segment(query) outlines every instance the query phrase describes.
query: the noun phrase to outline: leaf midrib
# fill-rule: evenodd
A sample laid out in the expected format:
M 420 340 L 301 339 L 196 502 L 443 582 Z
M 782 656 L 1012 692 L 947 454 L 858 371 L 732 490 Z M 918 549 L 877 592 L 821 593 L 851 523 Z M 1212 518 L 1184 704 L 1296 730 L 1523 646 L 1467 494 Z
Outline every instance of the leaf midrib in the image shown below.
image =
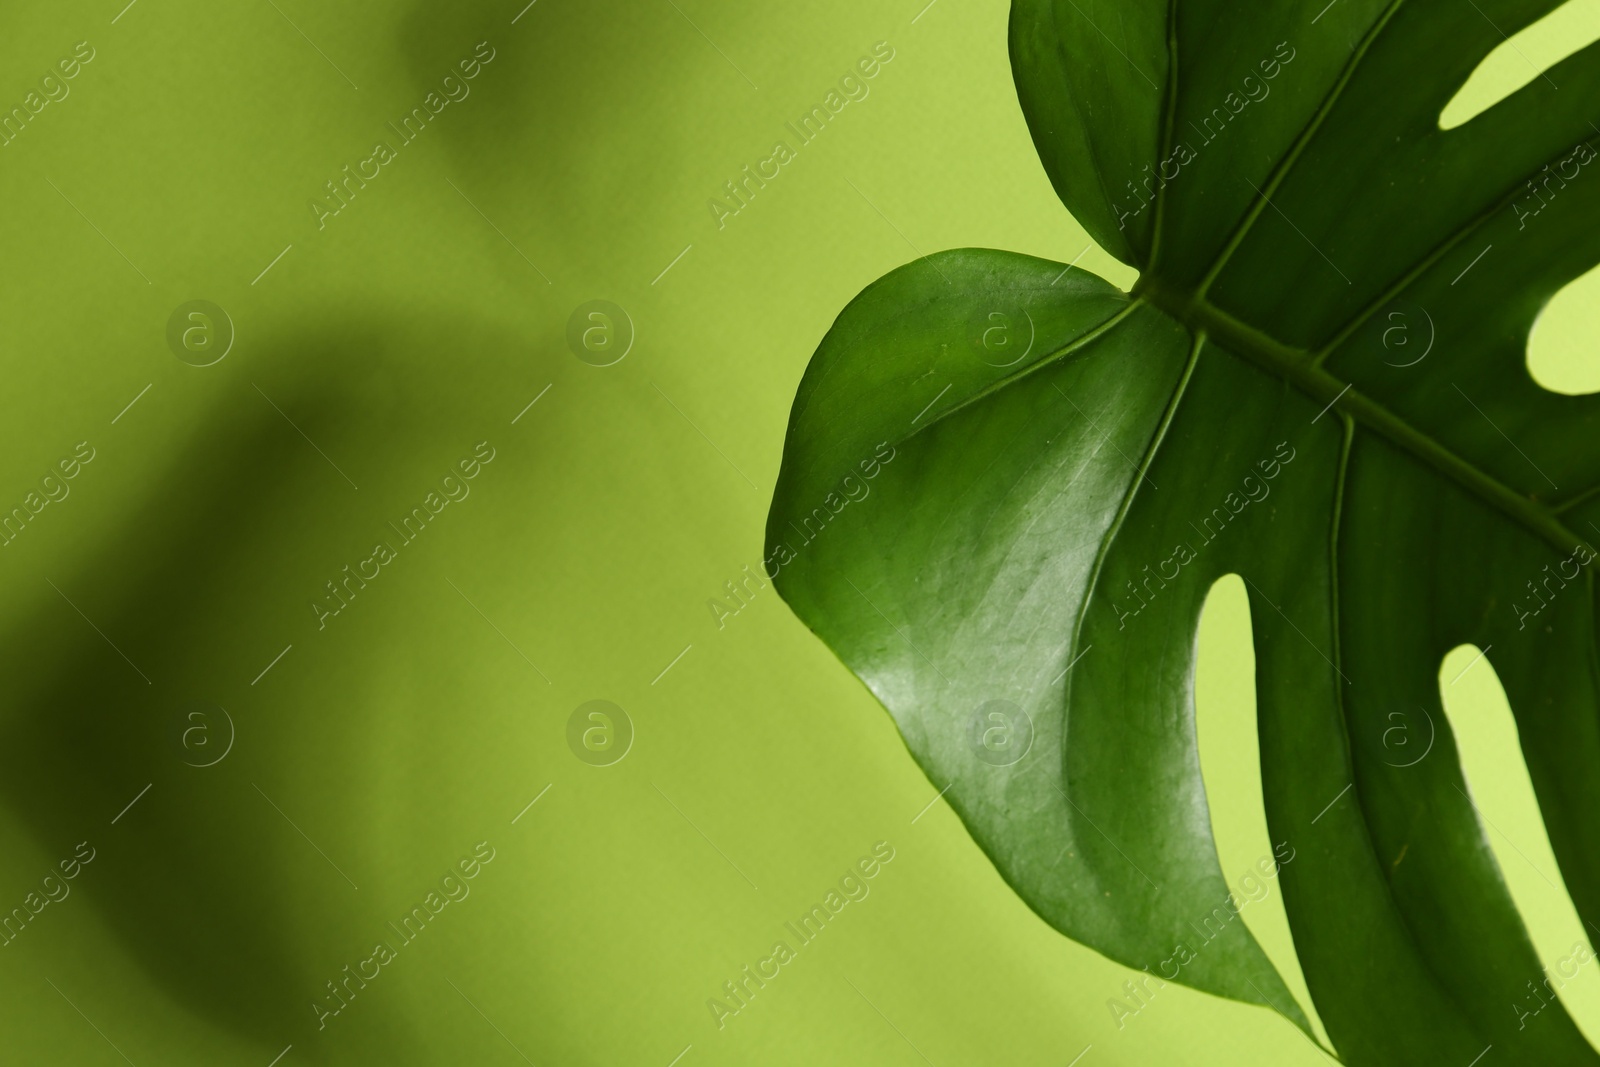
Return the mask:
M 1310 352 L 1287 345 L 1219 309 L 1199 297 L 1170 286 L 1158 278 L 1145 273 L 1134 288 L 1134 296 L 1181 323 L 1192 334 L 1204 333 L 1223 349 L 1254 364 L 1312 398 L 1350 418 L 1358 428 L 1368 430 L 1458 484 L 1565 555 L 1585 542 L 1573 533 L 1551 509 L 1518 492 L 1345 381 L 1324 369 Z
M 1350 418 L 1355 426 L 1373 432 L 1412 457 L 1444 475 L 1566 556 L 1584 542 L 1562 522 L 1555 511 L 1516 491 L 1324 368 L 1312 353 L 1285 344 L 1202 300 L 1147 273 L 1141 276 L 1128 303 L 1100 323 L 1089 328 L 1035 362 L 994 381 L 972 395 L 939 412 L 894 442 L 897 447 L 957 414 L 1082 350 L 1086 349 L 1146 304 L 1177 322 L 1193 336 L 1204 333 L 1220 348 L 1252 363 L 1305 394 Z

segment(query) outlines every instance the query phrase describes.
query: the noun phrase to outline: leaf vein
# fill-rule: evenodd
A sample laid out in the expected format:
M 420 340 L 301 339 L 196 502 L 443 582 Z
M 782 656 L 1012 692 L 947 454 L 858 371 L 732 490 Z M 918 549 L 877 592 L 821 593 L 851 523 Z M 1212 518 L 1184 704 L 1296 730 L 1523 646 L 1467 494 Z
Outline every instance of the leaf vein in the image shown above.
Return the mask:
M 1107 556 L 1138 493 L 1145 481 L 1145 476 L 1159 452 L 1183 399 L 1207 338 L 1203 330 L 1193 334 L 1190 355 L 1141 460 L 1138 470 L 1120 504 L 1116 515 L 1102 538 L 1090 571 L 1066 654 L 1072 656 L 1081 641 L 1083 625 L 1097 589 Z M 1070 678 L 1065 681 L 1061 699 L 1064 711 L 1070 704 L 1072 683 Z
M 1340 75 L 1292 144 L 1289 150 L 1280 160 L 1223 248 L 1198 285 L 1195 295 L 1203 297 L 1261 215 L 1273 195 L 1297 163 L 1302 152 L 1335 106 L 1369 51 L 1405 0 L 1394 0 L 1369 30 L 1341 70 Z

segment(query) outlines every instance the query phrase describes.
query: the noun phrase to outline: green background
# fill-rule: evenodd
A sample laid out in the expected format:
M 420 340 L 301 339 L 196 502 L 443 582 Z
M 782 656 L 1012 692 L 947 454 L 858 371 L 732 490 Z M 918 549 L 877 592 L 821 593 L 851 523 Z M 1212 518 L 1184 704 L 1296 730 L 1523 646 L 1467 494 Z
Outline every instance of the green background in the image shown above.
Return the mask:
M 905 751 L 887 715 L 767 587 L 721 624 L 707 602 L 756 564 L 791 397 L 813 348 L 845 301 L 893 266 L 937 249 L 980 244 L 1055 258 L 1131 284 L 1059 206 L 1038 164 L 1011 87 L 1002 0 L 823 1 L 759 10 L 725 1 L 357 3 L 70 0 L 8 8 L 0 42 L 0 106 L 16 106 L 83 39 L 96 56 L 0 155 L 7 402 L 0 426 L 0 506 L 19 505 L 81 440 L 96 456 L 0 553 L 7 697 L 0 726 L 0 910 L 15 907 L 83 840 L 96 857 L 0 954 L 7 1062 L 213 1064 L 355 1064 L 965 1064 L 1319 1063 L 1323 1054 L 1274 1014 L 1168 985 L 1119 1028 L 1108 1003 L 1134 974 L 1049 931 L 1000 881 Z M 1491 667 L 1458 649 L 1440 675 L 1488 834 L 1547 964 L 1585 936 L 1564 896 Z M 1260 809 L 1246 604 L 1231 578 L 1214 594 L 1201 637 L 1199 732 L 1223 866 L 1232 884 L 1271 849 Z M 720 1031 L 706 1005 L 880 840 L 896 852 L 855 902 Z M 482 841 L 495 860 L 322 1031 L 311 1002 Z M 772 146 L 880 41 L 895 55 L 825 130 L 720 229 L 706 202 Z M 309 606 L 483 440 L 495 461 L 323 629 Z M 1590 278 L 1561 296 L 1536 335 L 1535 373 L 1568 392 L 1600 387 Z M 1470 93 L 1492 101 L 1600 30 L 1600 4 L 1586 2 L 1489 60 Z M 175 359 L 165 335 L 174 308 L 198 298 L 223 306 L 237 333 L 226 359 L 202 369 Z M 622 362 L 596 368 L 567 348 L 568 316 L 594 298 L 623 306 L 637 336 Z M 568 717 L 592 698 L 625 708 L 636 735 L 623 761 L 594 768 L 567 747 Z M 483 40 L 495 57 L 409 146 L 388 131 Z M 307 202 L 382 138 L 399 154 L 321 230 Z M 201 769 L 181 738 L 195 705 L 225 707 L 237 733 L 225 759 Z M 1276 887 L 1242 914 L 1303 998 Z M 1592 1038 L 1600 1033 L 1600 968 L 1590 967 L 1561 994 Z

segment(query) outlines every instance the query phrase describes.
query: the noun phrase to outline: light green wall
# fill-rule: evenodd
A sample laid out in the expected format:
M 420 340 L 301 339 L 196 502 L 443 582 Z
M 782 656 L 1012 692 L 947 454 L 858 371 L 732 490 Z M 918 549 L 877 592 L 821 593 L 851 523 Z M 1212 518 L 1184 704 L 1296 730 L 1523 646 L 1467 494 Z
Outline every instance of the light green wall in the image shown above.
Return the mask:
M 0 43 L 0 103 L 17 102 L 82 39 L 95 57 L 0 155 L 0 313 L 9 374 L 0 437 L 0 501 L 19 503 L 80 440 L 95 456 L 0 555 L 8 697 L 0 726 L 0 909 L 18 905 L 83 840 L 96 856 L 0 955 L 8 1062 L 165 1065 L 301 1063 L 651 1065 L 754 1064 L 1066 1064 L 1092 1043 L 1083 1065 L 1323 1062 L 1305 1038 L 1273 1014 L 1170 986 L 1119 1031 L 1106 1004 L 1132 974 L 1049 931 L 998 879 L 904 750 L 886 714 L 767 588 L 721 627 L 706 602 L 760 557 L 763 522 L 795 384 L 831 318 L 863 285 L 921 252 L 983 244 L 1067 260 L 1128 284 L 1058 205 L 1036 161 L 1010 85 L 1001 0 L 751 6 L 713 0 L 587 4 L 543 0 L 448 4 L 67 0 L 6 11 Z M 1202 643 L 1202 736 L 1228 871 L 1257 859 L 1262 840 L 1240 604 L 1209 617 Z M 895 851 L 857 901 L 719 1031 L 705 1004 L 880 840 Z M 869 89 L 720 230 L 706 203 L 881 40 L 894 50 Z M 485 840 L 495 859 L 321 1031 L 310 1002 L 451 869 Z M 626 308 L 637 337 L 620 364 L 591 367 L 566 348 L 568 315 L 594 298 Z M 167 349 L 168 316 L 194 298 L 223 306 L 238 336 L 222 362 L 194 368 Z M 594 698 L 624 707 L 636 733 L 623 761 L 595 768 L 567 748 L 568 716 Z M 495 456 L 412 545 L 388 530 L 485 439 Z M 387 131 L 485 39 L 495 56 L 411 145 Z M 384 138 L 397 156 L 321 230 L 307 201 Z M 310 602 L 384 539 L 398 557 L 320 629 Z M 225 759 L 201 769 L 222 721 L 184 718 L 197 703 L 225 707 L 237 732 Z M 1287 942 L 1275 895 L 1246 917 L 1280 959 Z

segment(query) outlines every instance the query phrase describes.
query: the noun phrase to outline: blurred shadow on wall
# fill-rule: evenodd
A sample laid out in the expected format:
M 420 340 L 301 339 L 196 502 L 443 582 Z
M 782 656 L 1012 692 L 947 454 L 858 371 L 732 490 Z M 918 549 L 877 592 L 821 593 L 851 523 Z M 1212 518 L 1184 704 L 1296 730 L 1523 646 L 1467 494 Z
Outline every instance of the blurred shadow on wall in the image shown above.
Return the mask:
M 86 839 L 98 855 L 72 891 L 92 903 L 151 977 L 174 1001 L 271 1051 L 316 1022 L 306 1005 L 327 977 L 302 957 L 311 918 L 290 898 L 282 872 L 304 862 L 273 811 L 254 797 L 247 758 L 195 775 L 174 754 L 183 708 L 209 685 L 220 695 L 241 690 L 229 637 L 254 623 L 260 589 L 306 581 L 292 557 L 305 543 L 327 474 L 287 447 L 281 416 L 254 399 L 241 379 L 121 529 L 102 532 L 99 555 L 75 573 L 48 575 L 75 608 L 51 591 L 0 642 L 0 667 L 10 681 L 10 699 L 0 720 L 0 796 L 46 855 L 68 857 Z M 419 100 L 484 39 L 496 48 L 498 88 L 479 77 L 469 112 L 437 130 L 453 169 L 537 231 L 574 269 L 603 270 L 608 256 L 599 235 L 616 233 L 619 217 L 660 213 L 670 185 L 641 183 L 640 175 L 672 172 L 693 154 L 698 122 L 676 90 L 719 59 L 667 3 L 641 17 L 637 5 L 538 3 L 512 25 L 506 4 L 467 0 L 453 5 L 416 4 L 402 22 L 398 44 L 416 79 Z M 416 352 L 429 342 L 376 316 L 315 312 L 296 336 L 280 338 L 254 358 L 298 383 L 274 396 L 315 439 L 324 425 L 345 436 L 394 437 L 393 417 L 364 398 L 358 378 L 392 352 Z M 607 124 L 619 110 L 656 114 L 659 138 L 651 144 L 623 143 Z M 375 1058 L 404 1063 L 418 1054 L 406 1024 L 393 1016 Z M 285 705 L 276 729 L 316 735 L 318 708 Z M 436 388 L 453 368 L 424 360 L 406 391 Z M 436 339 L 483 331 L 437 317 L 419 332 Z M 421 434 L 393 450 L 387 463 L 398 470 L 430 442 Z M 137 815 L 108 824 L 138 794 Z M 555 353 L 563 341 L 554 335 L 534 342 Z M 328 1054 L 297 1045 L 296 1054 L 319 1060 Z M 527 347 L 525 339 L 501 339 L 505 350 Z
M 207 647 L 206 630 L 227 625 L 241 608 L 227 597 L 230 572 L 251 562 L 237 558 L 236 548 L 255 539 L 262 505 L 293 495 L 302 465 L 286 461 L 276 415 L 264 409 L 243 419 L 220 419 L 186 450 L 126 528 L 100 539 L 108 548 L 82 573 L 50 577 L 87 617 L 131 653 L 137 668 L 126 663 L 55 594 L 3 641 L 7 677 L 26 680 L 27 698 L 12 709 L 0 737 L 0 797 L 25 820 L 42 851 L 65 856 L 84 838 L 97 851 L 96 862 L 73 887 L 94 903 L 136 957 L 172 995 L 246 1034 L 264 1039 L 286 1021 L 280 1009 L 301 999 L 285 956 L 275 898 L 259 891 L 273 879 L 249 833 L 226 834 L 203 816 L 216 805 L 214 783 L 171 773 L 171 710 L 189 652 Z M 169 822 L 130 817 L 112 828 L 107 823 L 153 776 L 160 780 L 156 807 L 199 813 L 201 819 Z
M 615 260 L 618 231 L 658 229 L 662 219 L 681 215 L 698 225 L 704 213 L 704 188 L 719 164 L 706 159 L 704 130 L 725 120 L 728 107 L 757 106 L 754 90 L 700 33 L 707 26 L 725 49 L 744 34 L 740 24 L 767 16 L 745 5 L 698 3 L 686 15 L 664 0 L 602 0 L 587 4 L 536 2 L 511 23 L 523 0 L 467 0 L 447 6 L 417 3 L 401 23 L 399 46 L 421 94 L 440 85 L 480 40 L 496 50 L 496 61 L 476 78 L 461 114 L 438 126 L 461 184 L 490 198 L 478 202 L 507 230 L 534 233 L 557 281 L 606 273 Z
M 37 608 L 0 640 L 0 662 L 11 696 L 0 719 L 0 797 L 48 858 L 68 858 L 85 839 L 97 854 L 69 888 L 94 906 L 155 983 L 191 1011 L 272 1052 L 294 1039 L 298 1055 L 323 1058 L 296 1036 L 316 1029 L 309 1003 L 338 972 L 306 957 L 329 926 L 350 926 L 354 952 L 374 920 L 339 892 L 306 904 L 304 885 L 284 878 L 319 863 L 252 784 L 361 758 L 361 752 L 327 751 L 326 703 L 298 695 L 324 687 L 315 680 L 272 703 L 270 725 L 233 702 L 260 699 L 240 670 L 265 664 L 267 636 L 285 632 L 284 616 L 311 626 L 303 601 L 318 585 L 326 551 L 316 539 L 352 492 L 253 389 L 247 373 L 236 376 L 203 424 L 126 523 L 97 534 L 98 555 L 76 572 L 40 575 Z M 314 441 L 375 440 L 388 472 L 365 471 L 374 483 L 460 448 L 451 425 L 418 425 L 411 415 L 458 384 L 461 367 L 431 358 L 467 336 L 506 352 L 513 340 L 486 337 L 482 325 L 436 318 L 423 329 L 404 330 L 383 316 L 332 312 L 319 328 L 307 314 L 296 335 L 276 339 L 247 358 L 297 385 L 272 387 L 273 398 Z M 197 770 L 183 747 L 185 711 L 199 700 L 216 700 L 254 740 L 212 768 Z M 373 1053 L 387 1062 L 407 1062 L 408 1024 L 392 1013 Z M 391 710 L 344 706 L 340 722 L 398 729 Z M 338 685 L 359 685 L 363 664 L 356 663 Z M 324 793 L 315 797 L 325 812 L 341 798 Z M 269 800 L 302 811 L 312 801 Z

